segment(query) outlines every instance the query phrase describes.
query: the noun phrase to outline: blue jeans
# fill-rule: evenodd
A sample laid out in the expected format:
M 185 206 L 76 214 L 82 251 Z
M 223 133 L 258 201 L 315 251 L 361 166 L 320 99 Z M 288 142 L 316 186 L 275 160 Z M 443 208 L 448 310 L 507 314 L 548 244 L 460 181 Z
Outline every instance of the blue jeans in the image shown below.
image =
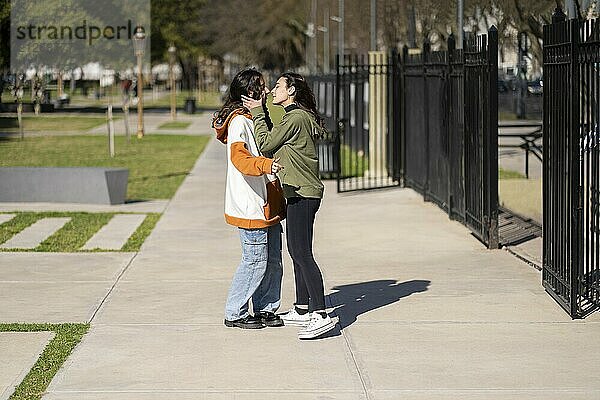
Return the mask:
M 281 285 L 283 273 L 282 260 L 282 246 L 281 242 L 282 228 L 280 223 L 267 228 L 255 229 L 239 229 L 242 248 L 242 258 L 232 281 L 225 309 L 225 318 L 230 321 L 247 317 L 249 313 L 249 301 L 251 297 L 254 312 L 262 311 L 275 312 L 279 309 L 281 296 Z

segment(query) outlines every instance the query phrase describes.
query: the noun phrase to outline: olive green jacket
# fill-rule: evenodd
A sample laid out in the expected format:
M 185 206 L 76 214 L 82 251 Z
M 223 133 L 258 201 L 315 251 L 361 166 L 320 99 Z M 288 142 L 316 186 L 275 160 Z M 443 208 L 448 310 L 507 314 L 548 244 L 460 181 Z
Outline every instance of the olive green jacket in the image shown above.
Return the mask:
M 255 139 L 260 151 L 280 158 L 279 162 L 284 168 L 278 174 L 286 198 L 296 197 L 323 198 L 324 187 L 319 175 L 319 163 L 316 148 L 316 144 L 311 133 L 321 129 L 311 114 L 301 109 L 297 105 L 293 104 L 288 106 L 280 124 L 273 126 L 271 130 L 268 129 L 267 118 L 262 107 L 257 107 L 251 110 L 255 128 Z

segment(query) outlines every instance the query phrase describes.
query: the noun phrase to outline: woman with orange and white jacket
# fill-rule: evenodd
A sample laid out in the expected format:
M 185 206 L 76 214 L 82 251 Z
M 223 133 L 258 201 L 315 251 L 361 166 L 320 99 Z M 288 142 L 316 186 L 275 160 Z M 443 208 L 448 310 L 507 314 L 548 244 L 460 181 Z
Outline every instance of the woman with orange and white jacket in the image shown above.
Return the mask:
M 280 184 L 275 174 L 283 167 L 275 160 L 261 156 L 254 138 L 254 126 L 251 114 L 242 105 L 241 95 L 259 98 L 265 93 L 265 83 L 261 73 L 253 69 L 246 69 L 239 72 L 234 78 L 230 86 L 227 99 L 221 110 L 216 113 L 212 124 L 219 140 L 227 145 L 227 179 L 225 195 L 225 218 L 226 222 L 239 228 L 242 251 L 241 261 L 233 278 L 229 292 L 225 310 L 225 326 L 249 329 L 263 328 L 267 326 L 283 326 L 283 321 L 275 313 L 280 305 L 282 273 L 281 239 L 282 231 L 280 222 L 285 218 L 285 202 Z M 249 301 L 251 297 L 255 316 L 249 314 Z

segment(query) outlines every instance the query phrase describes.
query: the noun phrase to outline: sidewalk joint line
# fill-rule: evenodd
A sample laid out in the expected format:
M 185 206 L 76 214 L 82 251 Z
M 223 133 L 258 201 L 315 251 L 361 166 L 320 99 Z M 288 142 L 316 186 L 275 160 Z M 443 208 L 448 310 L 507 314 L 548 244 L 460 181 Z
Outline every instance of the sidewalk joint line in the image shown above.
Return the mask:
M 343 337 L 347 347 L 349 351 L 358 374 L 366 400 L 370 400 L 369 392 L 368 391 L 363 376 L 359 367 L 354 353 L 351 346 L 350 345 L 348 338 L 345 333 L 344 330 L 341 330 L 342 337 Z
M 94 312 L 88 323 L 92 323 L 97 314 L 103 306 L 108 298 L 112 293 L 114 289 L 137 256 L 141 253 L 141 247 L 133 256 L 125 267 L 121 272 L 108 292 L 101 302 L 97 309 Z M 164 216 L 171 204 L 173 199 L 179 191 L 181 187 L 181 184 L 175 194 L 167 201 L 161 214 Z M 145 241 L 149 239 L 153 232 L 151 232 Z M 202 155 L 204 151 L 200 154 L 199 159 Z
M 224 393 L 232 393 L 239 394 L 248 393 L 257 394 L 264 393 L 268 394 L 273 393 L 273 389 L 239 389 L 229 388 L 205 389 L 203 388 L 193 389 L 160 388 L 162 389 L 143 389 L 121 390 L 114 390 L 110 389 L 104 390 L 92 389 L 88 390 L 78 389 L 72 389 L 54 390 L 48 393 L 66 393 L 70 394 L 79 393 L 91 393 L 95 394 L 108 393 L 116 394 L 143 393 L 147 394 L 152 393 L 180 393 L 178 394 L 193 393 L 215 394 Z M 300 393 L 305 394 L 334 393 L 359 393 L 358 391 L 348 389 L 338 388 L 336 389 L 278 389 L 276 393 Z
M 339 319 L 339 315 L 335 311 L 335 306 L 331 302 L 330 295 L 325 297 L 327 308 L 332 308 L 331 314 L 338 318 L 338 324 L 340 327 L 340 333 L 344 339 L 344 341 L 348 349 L 360 380 L 361 384 L 366 400 L 370 400 L 369 392 L 368 392 L 365 381 L 363 377 L 357 361 L 354 353 L 351 346 L 348 338 L 345 333 L 344 329 L 342 329 Z
M 512 246 L 506 246 L 505 249 L 508 253 L 525 263 L 536 270 L 536 271 L 540 272 L 542 271 L 542 267 L 531 260 L 515 251 L 510 247 Z
M 113 284 L 96 309 L 91 317 L 88 322 L 91 325 L 93 321 L 97 314 L 104 305 L 108 298 L 112 293 L 124 274 L 128 269 L 136 257 L 138 256 L 139 252 L 136 252 L 123 269 Z

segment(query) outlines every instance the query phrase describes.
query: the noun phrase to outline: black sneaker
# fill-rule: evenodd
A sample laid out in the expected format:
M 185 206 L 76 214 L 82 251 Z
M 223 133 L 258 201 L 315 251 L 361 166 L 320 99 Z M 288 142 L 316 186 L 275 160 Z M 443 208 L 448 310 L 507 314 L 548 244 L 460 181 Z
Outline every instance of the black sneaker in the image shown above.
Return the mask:
M 230 327 L 235 327 L 243 329 L 258 329 L 265 328 L 265 325 L 261 321 L 261 319 L 253 316 L 248 316 L 234 321 L 224 320 L 225 326 Z
M 260 320 L 265 326 L 270 327 L 277 327 L 284 326 L 284 323 L 282 319 L 277 315 L 271 312 L 265 311 L 260 311 L 262 312 L 257 312 L 255 313 L 255 317 L 260 319 Z

